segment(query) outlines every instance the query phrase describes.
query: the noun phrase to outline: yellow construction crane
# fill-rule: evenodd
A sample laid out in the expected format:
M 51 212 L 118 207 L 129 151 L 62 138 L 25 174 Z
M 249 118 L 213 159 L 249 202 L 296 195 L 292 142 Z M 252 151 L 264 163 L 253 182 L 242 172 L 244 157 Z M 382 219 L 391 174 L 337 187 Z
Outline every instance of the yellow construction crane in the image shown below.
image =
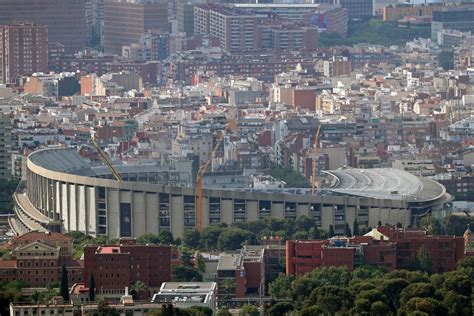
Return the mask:
M 228 129 L 232 129 L 236 128 L 234 120 L 227 124 L 222 133 L 218 139 L 211 153 L 206 161 L 202 164 L 198 170 L 196 180 L 196 226 L 197 230 L 201 231 L 203 227 L 202 226 L 202 185 L 202 181 L 203 177 L 206 172 L 209 165 L 218 149 L 221 142 L 224 138 L 226 134 Z
M 321 126 L 321 124 L 319 124 L 316 135 L 314 143 L 313 158 L 313 164 L 312 183 L 312 194 L 314 194 L 316 189 L 316 184 L 317 164 L 317 153 L 319 138 Z
M 100 156 L 102 161 L 106 164 L 109 169 L 114 177 L 117 181 L 121 181 L 123 180 L 122 176 L 118 172 L 113 166 L 108 156 L 102 150 L 96 140 L 95 133 L 94 130 L 91 134 L 91 142 L 98 152 Z

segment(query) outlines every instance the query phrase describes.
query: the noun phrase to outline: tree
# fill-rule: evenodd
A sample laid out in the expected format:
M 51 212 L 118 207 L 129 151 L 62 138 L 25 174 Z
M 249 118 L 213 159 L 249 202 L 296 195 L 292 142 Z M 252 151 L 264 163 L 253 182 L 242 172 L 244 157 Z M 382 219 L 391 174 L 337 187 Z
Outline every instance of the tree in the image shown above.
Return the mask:
M 327 236 L 328 234 L 328 238 L 331 238 L 335 236 L 334 229 L 333 225 L 331 224 L 329 227 L 329 228 Z
M 347 315 L 351 306 L 352 306 L 353 298 L 349 291 L 345 288 L 332 285 L 325 285 L 327 286 L 318 287 L 312 291 L 309 297 L 309 302 L 313 305 L 319 306 L 323 310 L 325 310 L 328 314 L 333 315 L 341 311 Z
M 420 220 L 419 225 L 420 227 L 425 229 L 430 234 L 434 235 L 438 235 L 443 234 L 443 228 L 441 222 L 437 219 L 431 215 L 429 215 L 424 217 Z
M 132 295 L 134 299 L 138 299 L 140 295 L 140 293 L 146 290 L 146 286 L 143 282 L 138 280 L 131 286 L 131 289 Z M 132 294 L 134 293 L 135 295 Z
M 204 249 L 209 250 L 216 250 L 217 248 L 218 241 L 219 237 L 221 234 L 225 229 L 225 227 L 222 227 L 218 225 L 211 225 L 209 226 L 204 228 L 201 233 L 201 242 Z
M 137 243 L 142 244 L 159 244 L 161 241 L 159 236 L 151 233 L 147 233 L 137 238 Z
M 200 282 L 203 280 L 203 276 L 200 272 L 199 270 L 192 266 L 183 265 L 181 266 L 174 266 L 173 269 L 173 281 L 176 282 Z
M 431 254 L 426 248 L 424 245 L 418 250 L 416 259 L 418 263 L 421 270 L 422 271 L 431 274 L 432 270 L 432 266 L 433 264 Z
M 352 233 L 350 227 L 349 228 L 349 223 L 347 223 L 345 224 L 344 235 L 347 237 L 352 237 Z
M 62 266 L 61 280 L 60 289 L 60 293 L 66 303 L 67 302 L 69 301 L 69 293 L 68 278 L 68 274 L 65 263 Z
M 89 276 L 89 291 L 88 295 L 90 303 L 95 301 L 95 293 L 96 289 L 95 286 L 95 282 L 94 277 L 92 271 L 91 274 Z
M 354 236 L 358 236 L 360 234 L 359 230 L 359 226 L 357 221 L 355 218 L 353 225 L 353 231 L 352 231 Z
M 98 302 L 97 310 L 92 312 L 89 312 L 89 315 L 94 316 L 119 316 L 120 314 L 116 309 L 109 306 L 107 302 L 101 300 L 101 301 Z
M 292 287 L 292 283 L 295 279 L 292 275 L 288 275 L 281 273 L 269 286 L 269 294 L 270 294 L 272 298 L 281 299 L 291 297 Z
M 226 230 L 219 236 L 218 245 L 219 250 L 233 250 L 240 249 L 244 243 L 253 243 L 255 240 L 255 235 L 248 231 L 237 228 L 232 227 Z
M 166 230 L 163 230 L 159 232 L 158 236 L 161 243 L 166 244 L 170 244 L 174 242 L 173 236 L 171 232 Z
M 313 233 L 312 235 L 313 239 L 317 240 L 321 239 L 321 233 L 318 227 L 316 226 L 314 227 L 313 228 Z
M 287 302 L 280 302 L 275 304 L 266 310 L 265 314 L 269 316 L 278 315 L 284 315 L 294 309 L 294 307 L 291 303 Z
M 239 316 L 257 316 L 259 315 L 259 311 L 257 307 L 254 305 L 246 304 L 242 306 L 239 313 Z
M 193 229 L 191 230 L 187 230 L 184 232 L 182 241 L 184 245 L 192 249 L 199 249 L 201 246 L 201 234 L 197 229 Z
M 223 308 L 222 308 L 218 310 L 216 314 L 216 316 L 232 316 L 232 315 L 227 309 Z
M 213 315 L 213 311 L 211 308 L 203 306 L 193 306 L 180 310 L 187 313 L 193 316 L 211 316 Z
M 435 291 L 434 287 L 431 284 L 427 283 L 413 283 L 411 284 L 410 284 L 401 291 L 400 298 L 400 304 L 403 305 L 407 304 L 410 299 L 416 297 L 431 297 L 434 295 Z

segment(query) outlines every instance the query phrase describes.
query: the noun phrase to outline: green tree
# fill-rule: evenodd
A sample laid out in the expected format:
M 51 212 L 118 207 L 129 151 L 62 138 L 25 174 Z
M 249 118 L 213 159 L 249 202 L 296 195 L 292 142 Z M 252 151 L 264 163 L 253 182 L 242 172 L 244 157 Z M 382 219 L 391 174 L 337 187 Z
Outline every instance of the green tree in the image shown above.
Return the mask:
M 269 285 L 269 293 L 272 298 L 280 299 L 284 299 L 290 297 L 291 297 L 292 289 L 292 282 L 294 281 L 295 277 L 291 275 L 287 275 L 282 273 Z
M 254 305 L 246 304 L 241 307 L 239 312 L 239 316 L 257 316 L 259 315 L 259 311 L 257 307 Z
M 427 283 L 414 283 L 410 284 L 401 291 L 400 296 L 400 304 L 402 305 L 406 305 L 410 299 L 415 298 L 413 297 L 424 298 L 433 297 L 435 290 L 433 286 L 431 284 Z
M 422 271 L 431 274 L 432 270 L 433 263 L 432 259 L 431 254 L 424 246 L 424 245 L 418 250 L 416 259 L 418 263 L 421 270 Z
M 334 229 L 333 225 L 331 224 L 330 224 L 328 232 L 328 238 L 331 238 L 335 236 Z
M 359 230 L 359 226 L 357 221 L 355 218 L 353 225 L 353 231 L 352 231 L 354 236 L 359 236 L 360 234 Z
M 209 250 L 216 250 L 219 237 L 221 234 L 226 228 L 218 225 L 211 225 L 209 226 L 204 228 L 201 233 L 201 241 L 204 249 Z
M 321 233 L 318 227 L 316 225 L 314 228 L 313 226 L 312 235 L 313 239 L 318 240 L 322 239 L 321 238 Z
M 352 237 L 352 233 L 350 227 L 349 228 L 349 223 L 347 223 L 345 224 L 344 235 L 347 237 Z
M 345 288 L 332 285 L 327 285 L 325 286 L 319 287 L 313 290 L 309 296 L 309 300 L 310 304 L 318 306 L 323 310 L 332 315 L 336 314 L 338 312 L 348 313 L 353 302 L 353 298 L 349 291 Z
M 219 237 L 218 242 L 218 248 L 221 250 L 233 250 L 240 249 L 244 243 L 253 243 L 255 240 L 255 235 L 248 231 L 237 228 L 227 228 Z
M 166 230 L 163 230 L 159 232 L 158 236 L 161 243 L 166 244 L 170 244 L 174 242 L 173 236 L 171 232 Z
M 184 245 L 192 249 L 197 249 L 201 248 L 201 234 L 197 229 L 193 229 L 191 230 L 187 230 L 184 232 L 182 241 Z
M 146 286 L 143 282 L 138 280 L 131 286 L 131 292 L 134 299 L 138 299 L 140 297 L 140 293 L 146 290 Z
M 69 302 L 69 293 L 68 278 L 68 274 L 65 263 L 64 265 L 63 263 L 62 268 L 61 279 L 60 288 L 60 292 L 65 302 Z
M 232 316 L 232 314 L 225 308 L 221 308 L 217 311 L 216 316 Z
M 378 287 L 387 297 L 390 303 L 392 310 L 395 311 L 399 309 L 400 303 L 400 294 L 404 288 L 408 286 L 409 282 L 402 278 L 395 278 L 391 279 L 382 279 Z
M 95 301 L 95 297 L 96 289 L 94 277 L 93 273 L 91 271 L 91 274 L 89 276 L 89 291 L 88 295 L 90 303 Z
M 181 310 L 193 316 L 212 316 L 213 314 L 213 312 L 211 308 L 203 306 L 191 306 L 191 307 Z
M 183 265 L 181 266 L 174 266 L 173 269 L 173 281 L 176 282 L 200 282 L 203 280 L 203 276 L 201 272 L 197 269 L 195 267 Z
M 97 310 L 89 313 L 89 315 L 94 316 L 119 316 L 120 314 L 116 309 L 109 306 L 107 302 L 101 300 L 101 301 L 98 302 Z
M 419 226 L 424 229 L 430 234 L 435 235 L 440 235 L 444 233 L 442 225 L 440 221 L 431 215 L 429 215 L 422 218 L 419 223 Z
M 147 233 L 137 238 L 137 243 L 142 244 L 159 244 L 161 241 L 159 236 L 151 233 Z
M 269 316 L 278 315 L 286 315 L 286 314 L 294 309 L 294 307 L 291 303 L 287 302 L 279 302 L 269 307 L 265 312 L 265 314 Z

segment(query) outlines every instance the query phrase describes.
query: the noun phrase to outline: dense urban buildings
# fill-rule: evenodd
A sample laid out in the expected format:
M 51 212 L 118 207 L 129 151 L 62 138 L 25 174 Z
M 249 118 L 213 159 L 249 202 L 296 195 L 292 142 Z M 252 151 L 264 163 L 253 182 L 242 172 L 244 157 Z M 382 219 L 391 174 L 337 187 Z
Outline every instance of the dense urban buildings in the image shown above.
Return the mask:
M 88 0 L 71 3 L 69 13 L 57 0 L 7 1 L 0 0 L 0 18 L 7 10 L 14 21 L 0 19 L 1 24 L 36 27 L 44 43 L 36 45 L 30 36 L 16 36 L 18 57 L 2 50 L 2 56 L 11 57 L 18 73 L 4 80 L 12 71 L 1 68 L 0 99 L 0 178 L 11 180 L 0 182 L 0 240 L 11 241 L 1 250 L 0 277 L 4 289 L 23 287 L 24 303 L 11 303 L 12 315 L 70 314 L 115 308 L 128 315 L 142 316 L 150 311 L 165 314 L 199 304 L 202 313 L 218 312 L 219 307 L 242 308 L 250 314 L 261 312 L 277 316 L 283 306 L 291 314 L 408 314 L 438 310 L 440 315 L 472 315 L 467 272 L 455 265 L 470 265 L 474 251 L 472 223 L 474 187 L 474 34 L 470 31 L 472 6 L 449 1 L 442 4 L 398 4 L 392 0 L 304 1 L 236 1 Z M 406 292 L 422 285 L 432 296 L 409 298 Z M 400 300 L 386 300 L 396 283 Z M 32 68 L 41 52 L 43 69 Z M 56 283 L 61 283 L 61 298 L 54 297 Z M 56 37 L 73 34 L 68 45 Z M 57 30 L 69 19 L 65 34 Z M 364 274 L 364 287 L 354 280 Z M 107 299 L 109 307 L 95 303 Z M 61 271 L 64 264 L 69 284 Z
M 29 23 L 14 23 L 16 24 L 0 25 L 0 83 L 15 83 L 22 76 L 26 76 L 36 72 L 48 72 L 48 41 L 47 37 L 48 33 L 47 27 Z
M 106 0 L 104 4 L 104 24 L 103 43 L 104 51 L 107 53 L 121 54 L 122 50 L 122 46 L 138 42 L 141 35 L 150 30 L 157 30 L 166 31 L 168 28 L 168 10 L 166 2 L 159 0 L 148 1 L 144 0 L 132 0 L 128 1 L 114 0 Z
M 24 22 L 35 23 L 39 25 L 47 26 L 48 43 L 61 43 L 69 53 L 73 53 L 84 48 L 86 43 L 86 29 L 85 6 L 85 0 L 0 0 L 0 19 L 1 23 L 13 23 Z

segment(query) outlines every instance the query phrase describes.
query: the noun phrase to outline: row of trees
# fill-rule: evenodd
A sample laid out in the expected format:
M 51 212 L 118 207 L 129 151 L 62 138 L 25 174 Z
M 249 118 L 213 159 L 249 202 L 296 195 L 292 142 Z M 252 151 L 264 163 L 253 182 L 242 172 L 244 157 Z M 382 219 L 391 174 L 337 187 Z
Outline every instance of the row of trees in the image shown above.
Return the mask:
M 351 272 L 342 267 L 319 268 L 299 277 L 281 275 L 269 286 L 269 293 L 276 301 L 265 308 L 268 315 L 284 315 L 290 312 L 299 315 L 318 315 L 323 314 L 340 315 L 441 315 L 472 315 L 472 288 L 474 284 L 474 258 L 469 258 L 459 262 L 457 270 L 442 274 L 430 274 L 418 271 L 399 270 L 388 273 L 379 268 L 367 266 L 360 267 Z
M 224 223 L 214 224 L 204 228 L 201 232 L 197 230 L 189 230 L 185 232 L 181 241 L 182 244 L 192 249 L 213 250 L 218 250 L 222 251 L 239 249 L 245 244 L 260 244 L 265 237 L 278 236 L 284 240 L 295 239 L 325 239 L 335 236 L 333 225 L 330 226 L 328 231 L 322 229 L 317 226 L 315 220 L 306 216 L 300 216 L 296 220 L 288 219 L 280 219 L 270 218 L 244 223 L 233 223 L 230 226 Z M 356 221 L 352 225 L 346 224 L 344 235 L 349 237 L 355 235 L 365 234 L 370 228 L 360 227 Z
M 416 38 L 430 38 L 430 27 L 423 28 L 407 27 L 402 28 L 398 26 L 396 22 L 390 22 L 373 19 L 366 21 L 354 22 L 349 25 L 349 35 L 345 38 L 341 37 L 338 33 L 321 33 L 320 38 L 321 45 L 325 47 L 346 45 L 350 46 L 359 43 L 367 43 L 386 46 L 395 45 L 403 45 L 408 41 L 410 41 Z

